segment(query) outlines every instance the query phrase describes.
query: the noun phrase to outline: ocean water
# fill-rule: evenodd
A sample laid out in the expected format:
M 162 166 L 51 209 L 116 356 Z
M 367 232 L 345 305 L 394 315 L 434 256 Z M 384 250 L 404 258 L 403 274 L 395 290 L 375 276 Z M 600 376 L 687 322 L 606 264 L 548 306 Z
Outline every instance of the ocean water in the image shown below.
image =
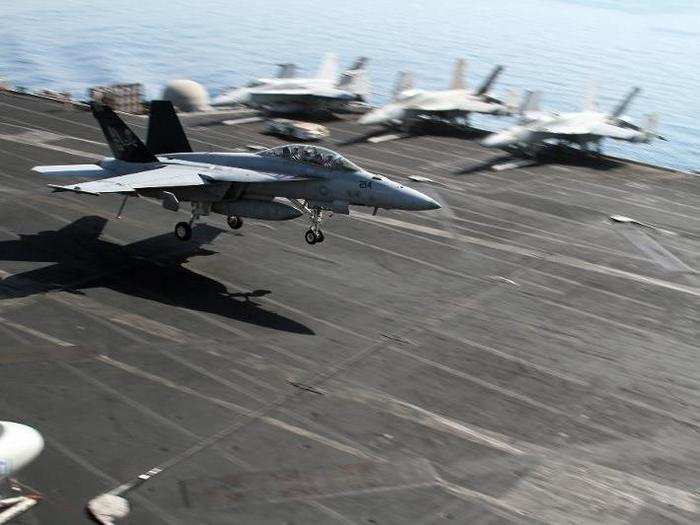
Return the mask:
M 213 96 L 226 87 L 241 84 L 254 77 L 272 75 L 278 62 L 296 62 L 303 73 L 313 73 L 325 51 L 339 53 L 344 66 L 360 55 L 369 56 L 374 103 L 386 102 L 399 69 L 411 69 L 418 87 L 446 88 L 455 58 L 468 59 L 467 81 L 475 86 L 495 63 L 507 66 L 494 92 L 531 89 L 544 91 L 543 107 L 566 111 L 581 109 L 588 84 L 597 83 L 600 108 L 610 108 L 634 85 L 644 89 L 628 113 L 639 120 L 652 111 L 661 114 L 660 131 L 670 141 L 638 146 L 607 141 L 606 152 L 681 169 L 700 170 L 700 97 L 696 86 L 700 83 L 700 2 L 696 0 L 422 0 L 265 0 L 247 1 L 225 0 L 24 0 L 0 2 L 0 75 L 16 86 L 37 89 L 67 90 L 82 98 L 90 85 L 117 82 L 143 82 L 148 97 L 157 97 L 168 79 L 191 78 L 203 84 Z M 491 129 L 501 128 L 509 122 L 481 116 L 477 123 Z

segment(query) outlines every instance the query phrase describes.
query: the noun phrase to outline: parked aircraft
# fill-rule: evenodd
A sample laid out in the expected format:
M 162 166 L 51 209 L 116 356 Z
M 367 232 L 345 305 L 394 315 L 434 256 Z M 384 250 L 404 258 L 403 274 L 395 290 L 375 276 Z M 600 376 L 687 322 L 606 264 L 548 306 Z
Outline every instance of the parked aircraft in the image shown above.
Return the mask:
M 370 89 L 365 70 L 367 59 L 363 57 L 358 59 L 349 69 L 338 75 L 338 56 L 327 54 L 315 78 L 296 78 L 296 67 L 292 64 L 279 64 L 280 70 L 277 78 L 259 78 L 242 87 L 228 91 L 215 99 L 212 105 L 217 106 L 236 104 L 241 104 L 273 113 L 307 113 L 323 111 L 336 112 L 347 110 L 354 103 L 366 101 Z
M 190 239 L 194 221 L 212 212 L 226 215 L 229 226 L 235 229 L 241 226 L 243 217 L 267 220 L 289 220 L 307 213 L 311 224 L 304 236 L 309 245 L 321 242 L 325 239 L 320 227 L 324 211 L 348 214 L 350 205 L 367 206 L 377 209 L 427 210 L 436 209 L 441 206 L 428 196 L 378 174 L 366 171 L 334 151 L 322 147 L 299 144 L 291 144 L 251 153 L 215 153 L 193 152 L 171 105 L 165 101 L 156 105 L 161 124 L 171 123 L 164 128 L 150 126 L 148 140 L 153 149 L 149 149 L 109 107 L 93 102 L 92 111 L 101 126 L 114 157 L 101 160 L 95 165 L 36 166 L 33 170 L 45 174 L 80 177 L 101 177 L 97 180 L 64 185 L 49 184 L 57 193 L 67 191 L 90 195 L 116 193 L 124 196 L 119 216 L 128 198 L 141 196 L 159 199 L 166 210 L 179 211 L 182 202 L 190 201 L 192 208 L 190 220 L 176 223 L 175 234 L 179 240 Z
M 649 115 L 645 124 L 639 126 L 623 115 L 633 100 L 640 93 L 640 88 L 634 87 L 610 113 L 604 113 L 597 110 L 594 97 L 588 96 L 584 111 L 567 113 L 544 112 L 539 109 L 540 94 L 531 92 L 527 94 L 519 111 L 519 120 L 516 125 L 505 130 L 492 134 L 482 141 L 483 146 L 498 148 L 514 148 L 522 150 L 531 155 L 535 155 L 546 143 L 567 143 L 579 145 L 583 151 L 588 151 L 592 144 L 600 154 L 602 140 L 608 138 L 636 143 L 647 143 L 655 138 L 666 139 L 655 132 L 659 120 L 657 115 Z
M 498 115 L 508 115 L 511 111 L 506 103 L 488 94 L 504 67 L 497 65 L 479 87 L 473 90 L 467 89 L 464 79 L 466 63 L 463 59 L 458 59 L 455 65 L 449 89 L 430 91 L 413 88 L 413 81 L 410 72 L 403 72 L 399 74 L 392 101 L 388 104 L 367 113 L 359 119 L 359 123 L 369 125 L 381 125 L 402 128 L 407 131 L 413 126 L 423 121 L 437 121 L 460 126 L 467 125 L 469 114 L 476 113 Z

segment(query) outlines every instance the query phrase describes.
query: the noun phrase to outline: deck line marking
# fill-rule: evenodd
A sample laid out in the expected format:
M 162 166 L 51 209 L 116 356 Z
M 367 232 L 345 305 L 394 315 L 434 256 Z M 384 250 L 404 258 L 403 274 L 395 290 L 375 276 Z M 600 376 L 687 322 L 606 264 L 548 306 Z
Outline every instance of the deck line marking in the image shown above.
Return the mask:
M 445 372 L 456 377 L 466 380 L 477 385 L 528 405 L 565 418 L 574 421 L 579 424 L 616 438 L 624 439 L 630 436 L 603 425 L 586 421 L 582 421 L 573 416 L 570 412 L 543 403 L 531 397 L 497 385 L 468 373 L 453 368 L 443 364 L 423 357 L 390 345 L 386 349 L 394 352 L 410 357 L 427 365 Z
M 137 411 L 151 418 L 159 423 L 177 431 L 186 436 L 196 440 L 200 440 L 204 437 L 195 433 L 137 401 L 112 388 L 102 381 L 98 380 L 76 367 L 67 363 L 61 362 L 57 362 L 58 365 L 90 384 L 116 398 Z M 251 470 L 253 469 L 253 465 L 216 446 L 211 447 L 229 461 L 241 467 Z
M 62 340 L 37 330 L 18 323 L 13 322 L 3 317 L 0 317 L 0 322 L 10 327 L 36 337 L 47 341 L 62 347 L 72 347 L 76 346 L 75 344 L 68 342 Z
M 257 411 L 248 409 L 240 405 L 211 396 L 205 395 L 198 391 L 154 374 L 150 373 L 107 356 L 103 355 L 96 358 L 109 365 L 122 370 L 133 375 L 139 376 L 172 389 L 176 390 L 207 401 L 245 416 L 259 420 L 267 424 L 323 444 L 351 455 L 365 459 L 384 462 L 386 460 L 380 456 L 357 449 L 321 435 L 272 417 L 258 414 Z

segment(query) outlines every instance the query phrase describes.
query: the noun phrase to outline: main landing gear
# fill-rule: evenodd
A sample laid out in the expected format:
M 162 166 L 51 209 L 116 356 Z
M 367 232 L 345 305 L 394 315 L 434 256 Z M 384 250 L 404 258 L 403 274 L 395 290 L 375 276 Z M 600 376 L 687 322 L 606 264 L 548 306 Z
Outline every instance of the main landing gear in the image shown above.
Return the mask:
M 322 215 L 322 210 L 319 208 L 315 208 L 310 211 L 309 218 L 311 224 L 309 230 L 306 231 L 305 236 L 306 242 L 311 245 L 323 242 L 325 237 L 320 228 L 320 225 L 323 218 Z
M 230 228 L 236 230 L 241 228 L 243 224 L 243 221 L 241 217 L 235 216 L 231 216 L 227 217 L 227 222 Z
M 190 240 L 192 236 L 192 224 L 201 217 L 208 215 L 211 207 L 211 203 L 196 202 L 192 202 L 192 208 L 191 217 L 188 222 L 183 221 L 176 224 L 174 231 L 176 238 L 182 241 Z

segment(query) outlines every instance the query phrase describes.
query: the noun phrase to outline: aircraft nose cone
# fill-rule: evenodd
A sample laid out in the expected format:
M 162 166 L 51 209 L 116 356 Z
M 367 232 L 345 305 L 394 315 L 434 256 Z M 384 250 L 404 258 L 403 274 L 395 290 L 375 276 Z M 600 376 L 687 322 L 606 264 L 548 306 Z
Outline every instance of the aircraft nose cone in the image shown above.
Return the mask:
M 440 209 L 441 205 L 434 199 L 418 191 L 411 188 L 404 188 L 405 194 L 405 208 L 403 209 L 418 211 L 426 211 Z
M 35 429 L 29 426 L 17 423 L 2 421 L 0 424 L 0 478 L 17 472 L 30 463 L 40 454 L 44 447 L 44 440 L 40 433 Z

